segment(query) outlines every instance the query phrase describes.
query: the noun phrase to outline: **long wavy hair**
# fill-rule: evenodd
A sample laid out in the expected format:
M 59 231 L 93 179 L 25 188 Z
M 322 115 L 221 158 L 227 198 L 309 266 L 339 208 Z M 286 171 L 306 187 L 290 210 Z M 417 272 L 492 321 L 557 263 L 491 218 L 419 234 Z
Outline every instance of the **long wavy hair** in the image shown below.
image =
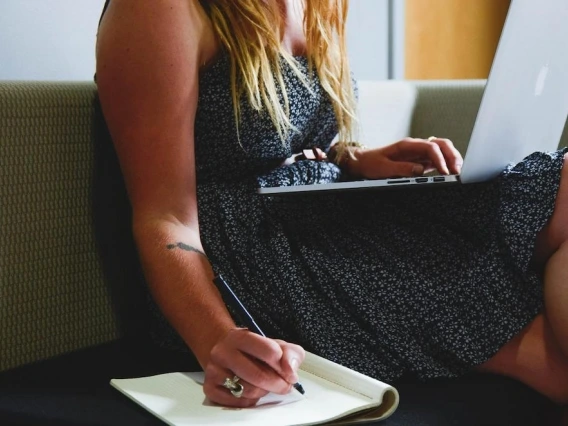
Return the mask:
M 302 75 L 293 56 L 283 48 L 281 42 L 285 23 L 282 0 L 201 0 L 207 9 L 220 42 L 229 54 L 232 66 L 231 81 L 235 118 L 240 121 L 239 99 L 245 94 L 254 110 L 267 111 L 283 141 L 294 128 L 290 120 L 288 98 L 281 70 L 282 59 L 288 63 L 298 76 L 308 85 L 307 77 Z M 356 129 L 356 103 L 346 49 L 345 28 L 349 0 L 304 0 L 304 30 L 307 42 L 307 54 L 310 71 L 315 69 L 323 88 L 331 100 L 338 125 L 340 140 L 351 141 Z M 279 98 L 280 92 L 283 102 Z

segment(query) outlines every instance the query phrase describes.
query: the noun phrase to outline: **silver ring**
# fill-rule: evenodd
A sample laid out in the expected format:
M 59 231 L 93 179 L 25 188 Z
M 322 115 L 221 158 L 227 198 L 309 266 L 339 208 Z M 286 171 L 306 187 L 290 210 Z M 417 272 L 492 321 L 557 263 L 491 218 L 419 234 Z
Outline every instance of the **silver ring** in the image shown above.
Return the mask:
M 237 386 L 237 382 L 241 379 L 239 377 L 235 375 L 232 379 L 227 377 L 222 385 L 229 390 L 234 388 Z
M 225 380 L 223 384 L 223 387 L 227 388 L 231 393 L 234 397 L 238 398 L 242 397 L 244 390 L 244 386 L 237 382 L 241 379 L 239 377 L 235 375 L 232 379 L 230 378 L 225 378 Z
M 242 384 L 238 383 L 236 384 L 236 388 L 230 390 L 231 394 L 235 397 L 237 398 L 241 398 L 243 394 L 244 390 L 244 386 Z

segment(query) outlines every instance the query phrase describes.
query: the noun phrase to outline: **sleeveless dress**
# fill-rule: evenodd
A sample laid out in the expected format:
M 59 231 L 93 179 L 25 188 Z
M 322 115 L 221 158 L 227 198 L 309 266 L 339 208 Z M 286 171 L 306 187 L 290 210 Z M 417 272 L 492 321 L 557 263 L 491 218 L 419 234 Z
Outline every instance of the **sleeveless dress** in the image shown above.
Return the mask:
M 566 149 L 550 153 L 534 153 L 516 165 L 511 165 L 496 179 L 487 183 L 408 191 L 297 195 L 292 197 L 258 196 L 257 187 L 333 182 L 346 178 L 335 164 L 307 160 L 280 167 L 284 159 L 307 148 L 318 147 L 326 152 L 338 130 L 332 107 L 315 74 L 309 75 L 306 58 L 295 58 L 312 86 L 308 89 L 284 62 L 282 70 L 291 106 L 291 120 L 296 129 L 283 143 L 268 116 L 253 111 L 245 99 L 241 103 L 241 123 L 235 124 L 230 87 L 230 60 L 223 55 L 201 74 L 195 127 L 195 146 L 199 224 L 202 243 L 216 273 L 222 274 L 267 335 L 300 344 L 307 350 L 384 381 L 393 381 L 406 374 L 422 379 L 460 376 L 491 357 L 508 341 L 532 321 L 543 308 L 542 271 L 532 268 L 531 261 L 536 235 L 553 214 Z M 160 346 L 187 353 L 187 348 L 150 299 L 150 309 L 155 315 L 151 333 Z
M 543 273 L 530 267 L 536 235 L 553 213 L 565 151 L 535 153 L 516 165 L 508 167 L 500 177 L 488 183 L 442 188 L 387 192 L 366 192 L 284 197 L 257 195 L 257 187 L 332 182 L 346 177 L 333 163 L 306 160 L 279 167 L 283 160 L 314 145 L 326 151 L 337 131 L 332 107 L 316 76 L 311 74 L 311 92 L 285 63 L 284 77 L 291 105 L 291 120 L 297 130 L 283 143 L 268 116 L 253 111 L 244 99 L 241 103 L 242 117 L 237 133 L 230 92 L 230 62 L 225 54 L 202 73 L 195 129 L 199 223 L 203 246 L 216 272 L 224 276 L 266 334 L 300 344 L 307 350 L 381 380 L 391 381 L 409 373 L 422 379 L 459 376 L 487 360 L 543 310 Z M 301 70 L 308 75 L 307 59 L 297 58 Z

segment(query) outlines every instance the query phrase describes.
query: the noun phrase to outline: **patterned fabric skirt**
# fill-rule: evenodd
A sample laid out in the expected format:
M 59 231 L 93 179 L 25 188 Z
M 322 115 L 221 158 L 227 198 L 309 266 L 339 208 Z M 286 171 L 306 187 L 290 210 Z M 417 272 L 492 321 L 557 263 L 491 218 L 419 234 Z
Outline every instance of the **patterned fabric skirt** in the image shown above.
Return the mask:
M 224 276 L 267 334 L 301 344 L 305 349 L 379 379 L 391 382 L 405 374 L 413 374 L 422 379 L 459 376 L 493 356 L 503 345 L 530 323 L 543 308 L 542 272 L 530 266 L 536 236 L 553 214 L 566 149 L 552 153 L 534 153 L 491 182 L 440 188 L 277 197 L 256 195 L 256 187 L 275 183 L 296 184 L 313 179 L 315 162 L 299 162 L 286 170 L 278 169 L 263 177 L 240 182 L 203 184 L 198 187 L 198 197 L 201 239 L 215 270 Z M 179 342 L 174 333 L 163 328 L 158 331 L 158 338 L 163 345 L 175 347 Z

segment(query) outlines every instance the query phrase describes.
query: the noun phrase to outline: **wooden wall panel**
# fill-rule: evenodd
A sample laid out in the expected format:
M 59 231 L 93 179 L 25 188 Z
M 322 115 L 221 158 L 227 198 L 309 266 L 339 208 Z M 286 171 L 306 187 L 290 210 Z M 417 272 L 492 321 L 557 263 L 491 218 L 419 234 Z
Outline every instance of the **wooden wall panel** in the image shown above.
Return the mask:
M 409 79 L 466 79 L 487 78 L 510 3 L 510 0 L 406 0 L 405 59 L 405 77 Z

